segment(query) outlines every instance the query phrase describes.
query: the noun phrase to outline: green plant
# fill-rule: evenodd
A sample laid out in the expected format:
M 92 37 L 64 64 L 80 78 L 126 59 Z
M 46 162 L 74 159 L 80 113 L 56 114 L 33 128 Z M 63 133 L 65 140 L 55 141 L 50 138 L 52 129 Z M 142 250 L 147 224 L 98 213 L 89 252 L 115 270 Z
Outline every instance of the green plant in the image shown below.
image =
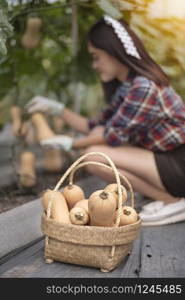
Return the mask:
M 64 0 L 50 3 L 46 0 L 30 0 L 26 2 L 16 1 L 17 4 L 7 4 L 7 0 L 1 0 L 0 11 L 0 80 L 1 84 L 0 91 L 0 126 L 9 120 L 9 115 L 10 107 L 14 104 L 18 105 L 22 107 L 34 96 L 40 94 L 63 102 L 69 107 L 77 111 L 86 116 L 90 117 L 104 105 L 103 96 L 100 83 L 95 72 L 91 70 L 91 59 L 87 51 L 87 45 L 86 36 L 88 29 L 99 18 L 106 12 L 116 18 L 123 16 L 140 37 L 151 55 L 162 67 L 169 76 L 174 87 L 180 95 L 184 96 L 185 92 L 184 82 L 185 68 L 185 61 L 184 50 L 185 36 L 184 32 L 185 24 L 185 20 L 177 18 L 156 19 L 151 19 L 148 13 L 148 9 L 153 0 L 85 0 L 71 1 Z M 42 25 L 39 35 L 39 42 L 36 48 L 29 49 L 25 49 L 21 43 L 25 30 L 28 18 L 38 18 L 42 20 Z

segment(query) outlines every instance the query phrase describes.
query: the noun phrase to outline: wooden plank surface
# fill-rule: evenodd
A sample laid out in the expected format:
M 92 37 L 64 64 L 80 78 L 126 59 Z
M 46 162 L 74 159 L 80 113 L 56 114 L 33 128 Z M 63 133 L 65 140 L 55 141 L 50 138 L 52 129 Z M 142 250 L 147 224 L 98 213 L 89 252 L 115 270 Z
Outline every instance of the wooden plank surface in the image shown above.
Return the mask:
M 34 242 L 28 247 L 17 251 L 5 259 L 0 266 L 0 278 L 21 277 L 27 277 L 32 278 L 36 277 L 49 278 L 118 278 L 141 278 L 154 277 L 158 278 L 171 277 L 185 277 L 185 254 L 184 250 L 185 246 L 185 233 L 184 235 L 185 222 L 180 223 L 162 226 L 150 227 L 143 227 L 138 238 L 133 244 L 133 248 L 130 255 L 114 270 L 108 273 L 103 273 L 98 269 L 85 267 L 57 262 L 50 264 L 46 264 L 44 260 L 44 240 L 38 240 Z M 87 196 L 95 190 L 103 188 L 106 183 L 93 177 L 90 177 L 77 183 L 84 189 L 86 196 Z M 136 204 L 138 211 L 147 201 L 137 197 Z
M 137 251 L 139 247 L 139 240 L 135 241 L 134 245 L 133 250 L 130 256 L 126 257 L 124 261 L 114 270 L 108 273 L 102 273 L 99 269 L 63 263 L 59 262 L 55 262 L 51 264 L 46 264 L 44 260 L 44 240 L 37 242 L 31 246 L 24 250 L 23 250 L 10 258 L 0 266 L 0 277 L 2 278 L 19 277 L 23 278 L 27 277 L 31 278 L 36 277 L 49 278 L 74 278 L 90 278 L 107 277 L 111 278 L 116 277 L 137 277 L 137 273 L 135 273 L 135 269 L 138 264 L 139 260 L 137 260 L 139 252 Z
M 185 256 L 184 252 L 185 240 L 183 233 L 184 233 L 184 223 L 154 227 L 142 228 L 139 238 L 134 242 L 131 254 L 114 270 L 108 273 L 103 273 L 98 269 L 85 267 L 69 264 L 59 262 L 55 262 L 51 264 L 46 264 L 44 260 L 44 240 L 38 241 L 31 246 L 10 258 L 0 266 L 0 278 L 14 277 L 18 277 L 67 278 L 99 278 L 97 277 L 110 278 L 150 278 L 148 277 L 156 278 L 185 277 Z
M 141 251 L 141 264 L 140 277 L 185 277 L 185 236 L 184 232 L 185 228 L 185 222 L 180 223 L 162 226 L 150 227 L 143 228 L 142 232 Z
M 55 262 L 49 265 L 45 263 L 44 258 L 44 241 L 38 241 L 29 247 L 23 250 L 22 249 L 20 253 L 16 253 L 0 266 L 0 278 L 11 277 L 49 277 L 56 278 L 54 277 L 81 278 L 114 277 L 138 277 L 137 271 L 140 261 L 140 237 L 133 243 L 133 249 L 130 256 L 126 257 L 124 261 L 114 270 L 108 273 L 102 273 L 99 269 L 67 264 L 59 262 Z M 104 188 L 108 184 L 95 176 L 85 178 L 80 181 L 78 181 L 78 185 L 82 187 L 87 198 L 90 194 L 96 190 Z M 136 204 L 139 205 L 139 202 Z

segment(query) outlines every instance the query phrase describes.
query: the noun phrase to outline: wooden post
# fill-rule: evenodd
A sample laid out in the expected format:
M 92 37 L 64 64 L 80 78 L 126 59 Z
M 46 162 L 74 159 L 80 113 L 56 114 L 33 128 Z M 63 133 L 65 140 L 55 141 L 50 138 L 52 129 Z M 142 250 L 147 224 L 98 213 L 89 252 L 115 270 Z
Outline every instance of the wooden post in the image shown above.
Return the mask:
M 77 55 L 78 49 L 78 29 L 77 12 L 77 5 L 74 0 L 71 0 L 72 17 L 72 55 L 75 56 Z
M 70 0 L 72 12 L 72 21 L 71 19 L 72 27 L 71 33 L 72 39 L 72 56 L 74 57 L 77 55 L 78 51 L 79 34 L 78 29 L 77 10 L 77 5 L 75 2 L 75 0 Z M 76 82 L 76 78 L 74 78 L 73 83 L 75 86 L 74 91 L 75 89 L 74 96 L 74 111 L 78 113 L 80 112 L 81 102 L 81 86 Z

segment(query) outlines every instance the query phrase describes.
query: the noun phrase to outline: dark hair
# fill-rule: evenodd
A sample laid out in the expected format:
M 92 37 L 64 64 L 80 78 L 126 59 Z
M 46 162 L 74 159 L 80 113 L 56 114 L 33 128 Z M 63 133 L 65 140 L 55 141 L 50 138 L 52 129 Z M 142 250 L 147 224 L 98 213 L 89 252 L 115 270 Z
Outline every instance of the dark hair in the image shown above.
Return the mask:
M 130 70 L 136 73 L 146 77 L 154 82 L 158 85 L 163 86 L 169 86 L 169 80 L 167 76 L 163 71 L 160 66 L 156 63 L 154 61 L 147 52 L 142 42 L 132 30 L 129 26 L 127 22 L 123 20 L 119 20 L 119 21 L 130 35 L 139 54 L 142 59 L 138 59 L 126 53 L 123 45 L 113 30 L 112 26 L 106 24 L 103 18 L 93 25 L 88 34 L 88 39 L 91 44 L 95 47 L 105 51 L 109 54 L 117 59 L 122 63 L 130 68 Z M 118 80 L 114 80 L 107 83 L 102 83 L 104 90 L 106 100 L 109 102 L 113 94 L 120 83 Z

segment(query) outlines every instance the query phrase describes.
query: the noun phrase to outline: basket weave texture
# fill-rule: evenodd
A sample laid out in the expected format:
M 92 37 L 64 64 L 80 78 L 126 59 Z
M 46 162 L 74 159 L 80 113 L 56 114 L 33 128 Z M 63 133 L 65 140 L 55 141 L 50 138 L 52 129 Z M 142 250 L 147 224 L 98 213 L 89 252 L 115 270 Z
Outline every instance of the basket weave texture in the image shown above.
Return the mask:
M 108 272 L 112 270 L 120 264 L 122 260 L 126 257 L 131 250 L 133 245 L 133 241 L 137 238 L 141 224 L 140 218 L 136 223 L 119 227 L 120 218 L 122 213 L 122 194 L 120 180 L 121 178 L 129 191 L 131 196 L 132 206 L 134 208 L 134 193 L 128 179 L 117 171 L 115 166 L 108 156 L 100 152 L 91 152 L 81 157 L 69 167 L 57 184 L 54 190 L 58 190 L 66 177 L 70 174 L 69 184 L 72 184 L 74 173 L 77 169 L 87 164 L 93 164 L 102 166 L 108 168 L 114 172 L 118 186 L 118 196 L 119 200 L 118 209 L 118 213 L 116 219 L 115 227 L 84 226 L 69 224 L 62 224 L 50 218 L 50 212 L 52 201 L 48 204 L 47 215 L 44 211 L 41 218 L 41 230 L 46 237 L 45 240 L 45 256 L 46 262 L 53 262 L 54 260 L 69 263 L 93 267 L 100 268 L 102 272 Z M 80 164 L 79 163 L 90 155 L 101 155 L 109 162 L 110 166 L 107 166 L 106 164 L 93 161 L 84 162 Z

